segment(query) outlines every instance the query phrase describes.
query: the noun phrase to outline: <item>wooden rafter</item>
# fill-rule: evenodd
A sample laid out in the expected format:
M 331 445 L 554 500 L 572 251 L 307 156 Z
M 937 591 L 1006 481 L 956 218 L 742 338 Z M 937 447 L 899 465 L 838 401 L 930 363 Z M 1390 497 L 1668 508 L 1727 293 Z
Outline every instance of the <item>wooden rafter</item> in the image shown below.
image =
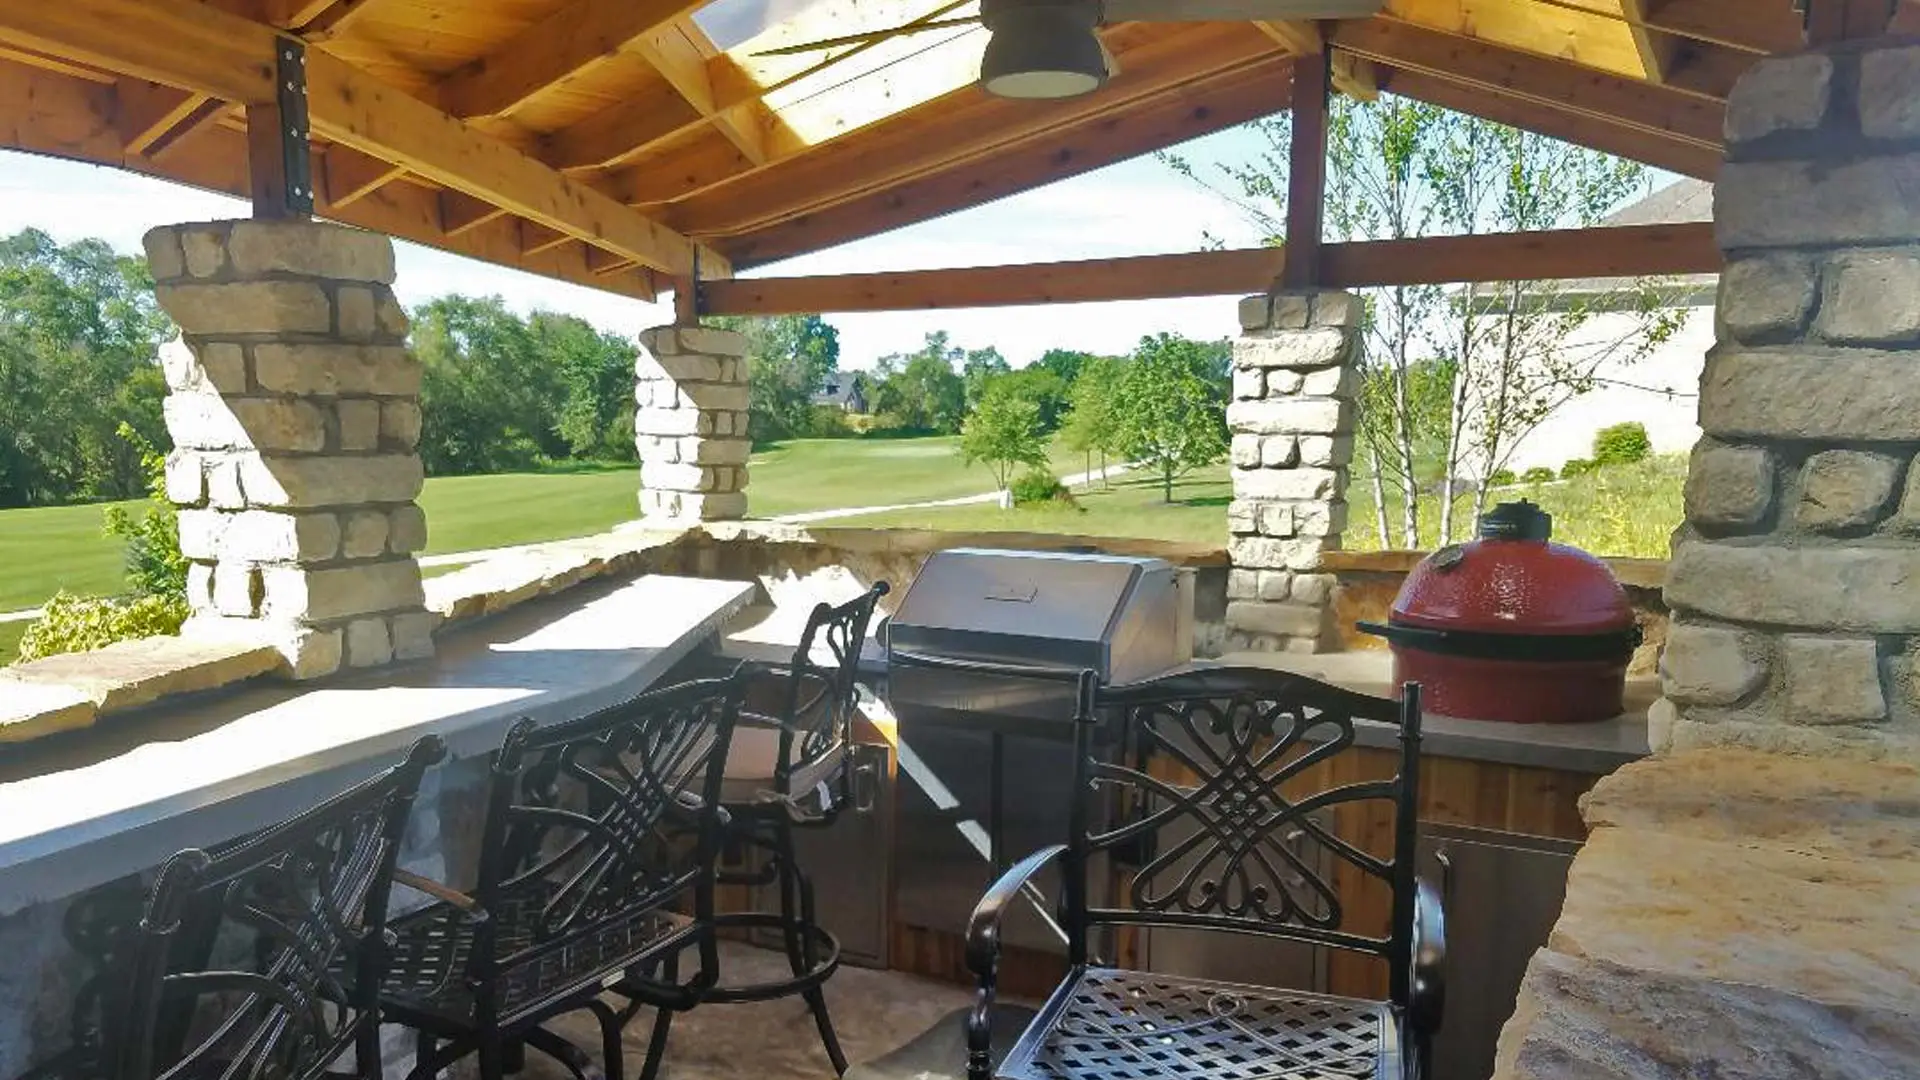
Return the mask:
M 1272 52 L 1259 61 L 1168 87 L 1117 115 L 1091 115 L 968 160 L 957 161 L 902 182 L 876 188 L 856 198 L 721 242 L 721 247 L 741 265 L 759 265 L 868 236 L 1031 189 L 1255 119 L 1285 107 L 1291 59 Z
M 309 50 L 306 60 L 310 119 L 316 134 L 648 266 L 683 273 L 693 264 L 693 244 L 678 234 L 425 103 L 379 81 L 326 51 Z M 120 73 L 204 93 L 251 107 L 274 100 L 273 50 L 278 36 L 272 28 L 183 0 L 0 0 L 0 42 L 44 51 Z
M 209 95 L 175 88 L 137 78 L 121 78 L 115 85 L 115 126 L 128 153 L 146 155 L 174 140 L 179 129 L 197 115 L 205 112 L 212 101 Z
M 1680 46 L 1675 37 L 1648 25 L 1645 20 L 1649 0 L 1619 0 L 1621 13 L 1626 19 L 1636 47 L 1641 59 L 1647 81 L 1657 83 L 1665 82 L 1668 71 Z
M 36 102 L 31 113 L 11 116 L 4 129 L 6 146 L 17 149 L 109 164 L 134 172 L 240 198 L 248 196 L 249 174 L 246 135 L 241 131 L 211 124 L 194 135 L 191 151 L 143 156 L 126 152 L 112 123 L 116 106 L 113 87 L 0 60 L 0 100 Z M 333 207 L 321 192 L 317 207 L 323 216 L 476 259 L 648 300 L 654 298 L 650 279 L 636 272 L 601 277 L 588 273 L 582 260 L 549 253 L 528 256 L 520 251 L 513 220 L 501 220 L 451 236 L 440 230 L 436 192 L 409 184 L 392 184 L 344 207 Z
M 1388 70 L 1385 84 L 1392 92 L 1447 109 L 1529 131 L 1693 177 L 1710 180 L 1716 176 L 1723 157 L 1722 150 L 1636 128 L 1632 128 L 1527 99 L 1493 93 L 1485 89 L 1420 72 Z
M 737 280 L 708 283 L 703 311 L 712 314 L 756 315 L 917 310 L 1132 300 L 1265 292 L 1290 255 L 1279 247 L 1205 252 L 939 270 Z M 1723 262 L 1709 222 L 1327 244 L 1321 250 L 1323 284 L 1339 288 L 1513 280 L 1598 279 L 1718 272 Z
M 407 173 L 405 168 L 346 146 L 332 146 L 321 157 L 320 167 L 315 170 L 329 201 L 335 206 L 346 206 Z
M 1401 70 L 1416 71 L 1495 94 L 1589 116 L 1611 124 L 1635 128 L 1717 150 L 1721 144 L 1724 104 L 1645 82 L 1404 23 L 1379 19 L 1339 23 L 1329 38 L 1335 46 Z
M 733 235 L 761 228 L 939 170 L 990 156 L 999 150 L 1102 115 L 1120 120 L 1138 102 L 1195 79 L 1281 55 L 1269 41 L 1228 24 L 1213 24 L 1159 37 L 1120 56 L 1120 74 L 1097 94 L 1056 102 L 1024 102 L 995 99 L 971 85 L 872 128 L 846 136 L 776 168 L 756 168 L 674 205 L 666 218 L 691 235 Z M 1275 88 L 1274 109 L 1284 103 L 1284 91 Z

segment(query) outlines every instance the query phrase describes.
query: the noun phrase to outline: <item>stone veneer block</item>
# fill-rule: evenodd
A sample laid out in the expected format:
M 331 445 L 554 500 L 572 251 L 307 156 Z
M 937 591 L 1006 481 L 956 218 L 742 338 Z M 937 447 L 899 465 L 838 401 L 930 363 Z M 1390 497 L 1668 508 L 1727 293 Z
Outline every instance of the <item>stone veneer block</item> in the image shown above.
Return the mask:
M 1920 341 L 1920 282 L 1920 249 L 1909 249 L 1844 252 L 1829 259 L 1824 274 L 1823 296 L 1815 326 L 1816 334 L 1830 343 L 1881 345 Z
M 1714 543 L 1679 544 L 1671 561 L 1665 593 L 1669 606 L 1728 621 L 1804 628 L 1808 630 L 1898 634 L 1920 633 L 1920 547 L 1792 547 Z
M 1920 47 L 1877 48 L 1862 55 L 1859 84 L 1858 113 L 1862 133 L 1870 138 L 1893 139 L 1920 139 Z
M 1887 705 L 1880 679 L 1880 666 L 1875 640 L 1864 638 L 1826 638 L 1795 634 L 1781 640 L 1782 669 L 1787 688 L 1787 721 L 1812 725 L 1845 724 L 1879 721 L 1887 715 Z
M 1715 186 L 1715 231 L 1722 249 L 1811 246 L 1839 244 L 1899 244 L 1920 240 L 1920 215 L 1913 214 L 1911 191 L 1920 190 L 1920 153 L 1830 161 L 1777 161 L 1729 162 L 1722 167 Z
M 0 745 L 31 740 L 92 725 L 97 715 L 97 706 L 92 695 L 79 687 L 56 683 L 42 683 L 18 679 L 0 670 Z
M 1763 448 L 1719 445 L 1703 439 L 1693 451 L 1684 491 L 1688 519 L 1696 524 L 1709 527 L 1735 527 L 1756 525 L 1766 518 L 1773 504 L 1775 471 L 1772 455 Z
M 1700 424 L 1707 434 L 1724 437 L 1764 437 L 1799 440 L 1920 441 L 1920 379 L 1914 378 L 1916 359 L 1903 354 L 1806 346 L 1791 350 L 1721 351 L 1710 357 L 1702 377 Z
M 1717 314 L 1722 326 L 1738 342 L 1753 345 L 1789 338 L 1802 330 L 1819 294 L 1819 264 L 1810 256 L 1788 252 L 1731 260 L 1720 277 Z
M 1758 636 L 1730 628 L 1676 622 L 1670 626 L 1660 663 L 1664 693 L 1670 699 L 1685 704 L 1732 705 L 1762 686 L 1769 671 Z
M 1812 455 L 1803 467 L 1800 478 L 1800 498 L 1796 511 L 1796 522 L 1804 528 L 1831 531 L 1871 524 L 1878 519 L 1893 493 L 1903 463 L 1887 455 L 1856 450 L 1826 450 Z
M 704 327 L 665 326 L 650 329 L 639 335 L 643 350 L 635 364 L 635 444 L 641 463 L 641 517 L 659 522 L 692 522 L 742 517 L 745 513 L 746 463 L 751 452 L 746 423 L 750 397 L 743 361 L 747 340 L 739 333 Z
M 1816 52 L 1792 56 L 1766 58 L 1752 65 L 1735 86 L 1728 103 L 1724 129 L 1728 144 L 1752 141 L 1782 131 L 1809 131 L 1817 128 L 1827 113 L 1832 96 L 1834 64 L 1830 57 Z

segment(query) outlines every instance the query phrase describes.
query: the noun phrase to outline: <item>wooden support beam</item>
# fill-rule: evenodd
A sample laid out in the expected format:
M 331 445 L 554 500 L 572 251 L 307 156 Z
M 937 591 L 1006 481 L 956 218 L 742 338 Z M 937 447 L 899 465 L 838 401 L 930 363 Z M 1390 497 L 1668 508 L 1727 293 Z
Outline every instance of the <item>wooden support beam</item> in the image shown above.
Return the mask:
M 1449 284 L 1473 282 L 1625 278 L 1718 273 L 1724 262 L 1710 221 L 1678 224 L 1613 227 L 1356 242 L 1326 245 L 1322 258 L 1325 283 L 1332 287 L 1363 288 L 1404 284 Z
M 1388 71 L 1384 85 L 1394 93 L 1465 114 L 1522 129 L 1700 179 L 1713 180 L 1724 158 L 1721 149 L 1608 122 L 1548 105 L 1499 94 L 1419 72 Z
M 1286 232 L 1287 257 L 1278 284 L 1289 289 L 1308 289 L 1318 284 L 1324 210 L 1328 127 L 1329 57 L 1324 53 L 1296 60 L 1293 67 Z
M 1136 300 L 1265 292 L 1287 258 L 1280 248 L 1258 248 L 1047 263 L 901 272 L 718 281 L 706 284 L 703 312 L 720 316 L 923 310 Z M 1514 280 L 1608 278 L 1718 272 L 1722 262 L 1710 222 L 1330 244 L 1323 246 L 1324 286 L 1344 288 Z
M 1694 95 L 1570 63 L 1425 29 L 1411 24 L 1379 19 L 1339 23 L 1330 36 L 1331 44 L 1401 70 L 1416 71 L 1492 93 L 1589 116 L 1605 122 L 1652 132 L 1717 150 L 1721 144 L 1725 104 Z
M 1680 45 L 1674 36 L 1648 26 L 1645 20 L 1649 0 L 1619 0 L 1623 16 L 1627 19 L 1636 49 L 1639 54 L 1647 81 L 1655 83 L 1664 82 Z
M 871 188 L 857 197 L 719 243 L 742 265 L 758 265 L 858 239 L 1021 192 L 1256 119 L 1284 107 L 1291 58 L 1269 52 L 1261 61 L 1193 79 L 1164 90 L 1113 116 L 1096 113 L 995 149 L 994 153 L 916 174 L 907 181 Z
M 1313 55 L 1322 52 L 1324 47 L 1323 35 L 1319 25 L 1311 20 L 1275 20 L 1271 21 L 1256 21 L 1253 26 L 1290 53 L 1298 56 Z
M 1809 5 L 1806 21 L 1806 40 L 1809 45 L 1819 45 L 1884 36 L 1895 13 L 1898 0 L 1808 0 Z
M 681 97 L 737 147 L 747 159 L 758 164 L 768 161 L 766 131 L 752 102 L 723 106 L 716 93 L 709 63 L 710 57 L 692 37 L 700 32 L 676 21 L 656 28 L 630 42 L 629 51 L 659 72 Z
M 522 220 L 518 222 L 519 228 L 519 251 L 525 255 L 536 255 L 556 250 L 572 243 L 576 239 L 569 234 L 545 227 L 534 222 Z
M 1379 75 L 1372 61 L 1348 52 L 1331 50 L 1329 62 L 1329 78 L 1333 90 L 1358 101 L 1369 102 L 1377 100 L 1380 89 Z
M 645 265 L 678 273 L 692 266 L 694 244 L 623 205 L 324 51 L 310 50 L 306 57 L 310 117 L 314 133 Z M 162 82 L 251 106 L 271 104 L 274 98 L 273 52 L 278 33 L 270 27 L 183 0 L 0 0 L 0 43 L 46 50 L 123 74 Z
M 635 41 L 700 6 L 700 0 L 573 0 L 484 57 L 449 77 L 439 88 L 440 104 L 456 117 L 504 115 L 538 94 L 593 65 L 619 54 Z
M 1794 51 L 1803 44 L 1800 20 L 1793 10 L 1790 0 L 1644 0 L 1646 21 L 1651 27 L 1689 38 L 1765 54 Z

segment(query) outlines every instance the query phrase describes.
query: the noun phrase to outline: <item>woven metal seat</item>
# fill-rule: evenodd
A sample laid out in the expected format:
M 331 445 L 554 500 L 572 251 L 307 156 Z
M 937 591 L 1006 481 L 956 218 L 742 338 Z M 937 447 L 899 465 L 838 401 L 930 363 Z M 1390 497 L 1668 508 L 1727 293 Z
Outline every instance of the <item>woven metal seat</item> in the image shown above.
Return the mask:
M 1024 1080 L 1374 1080 L 1389 1075 L 1383 1069 L 1397 1060 L 1397 1021 L 1389 1005 L 1209 981 L 1104 968 L 1084 968 L 1068 980 L 999 1066 L 999 1076 Z
M 530 956 L 525 963 L 503 968 L 496 978 L 500 1021 L 510 1024 L 558 993 L 566 995 L 597 991 L 609 971 L 621 971 L 639 959 L 670 946 L 690 933 L 691 918 L 660 910 L 641 910 L 596 925 L 593 932 L 557 948 L 537 951 L 543 914 L 551 908 L 556 890 L 552 882 L 537 878 L 502 896 L 486 913 L 501 954 Z M 382 991 L 390 1018 L 400 1021 L 463 1026 L 473 1022 L 476 999 L 467 978 L 480 922 L 456 904 L 440 901 L 394 921 L 391 960 Z
M 1400 701 L 1380 699 L 1266 668 L 1200 667 L 1127 686 L 1101 687 L 1091 671 L 1080 676 L 1067 842 L 1034 853 L 1006 870 L 977 905 L 967 932 L 967 963 L 979 980 L 979 999 L 966 1024 L 966 1053 L 946 1074 L 981 1080 L 1413 1080 L 1427 1076 L 1428 1046 L 1441 1017 L 1444 938 L 1438 894 L 1414 876 L 1420 721 L 1417 686 L 1405 687 Z M 1389 1001 L 1373 1001 L 1119 969 L 1097 958 L 1096 946 L 1111 948 L 1127 933 L 1162 928 L 1183 933 L 1208 932 L 1347 950 L 1385 963 L 1392 983 Z M 1058 910 L 1070 971 L 1009 1052 L 994 1033 L 1002 922 L 1011 906 L 1039 896 L 1034 877 L 1056 861 L 1061 863 Z M 1356 925 L 1326 870 L 1303 858 L 1291 840 L 1311 837 L 1350 876 L 1378 879 L 1393 895 L 1384 926 Z M 1314 777 L 1377 776 L 1378 768 L 1322 766 L 1355 748 L 1357 719 L 1397 727 L 1401 746 L 1396 776 L 1314 783 Z M 1331 811 L 1392 820 L 1360 847 L 1335 832 L 1318 816 Z M 1111 902 L 1090 903 L 1089 877 L 1095 866 L 1123 871 Z

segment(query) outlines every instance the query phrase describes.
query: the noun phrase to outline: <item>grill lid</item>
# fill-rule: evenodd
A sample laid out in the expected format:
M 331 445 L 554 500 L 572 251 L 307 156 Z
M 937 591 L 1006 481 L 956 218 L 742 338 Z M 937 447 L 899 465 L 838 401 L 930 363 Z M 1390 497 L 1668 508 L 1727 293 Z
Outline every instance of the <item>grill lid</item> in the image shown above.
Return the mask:
M 1049 639 L 1062 642 L 1100 643 L 1106 641 L 1115 618 L 1144 569 L 1160 565 L 1158 560 L 1103 555 L 959 548 L 933 554 L 922 568 L 890 620 L 895 632 L 903 628 L 970 632 L 983 635 Z

